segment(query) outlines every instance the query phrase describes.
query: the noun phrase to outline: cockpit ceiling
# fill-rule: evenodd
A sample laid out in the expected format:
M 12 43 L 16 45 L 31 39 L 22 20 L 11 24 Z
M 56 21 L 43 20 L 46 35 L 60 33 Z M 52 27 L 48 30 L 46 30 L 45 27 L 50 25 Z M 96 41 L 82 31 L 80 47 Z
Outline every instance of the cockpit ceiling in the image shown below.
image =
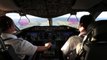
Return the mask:
M 97 7 L 100 7 L 99 11 L 102 7 L 106 9 L 104 10 L 107 10 L 107 8 L 105 8 L 105 4 L 107 6 L 105 2 L 107 1 L 105 0 L 0 0 L 0 10 L 1 10 L 5 12 L 17 12 L 26 14 L 30 14 L 36 16 L 48 18 L 56 17 L 62 15 L 69 13 L 74 13 L 75 11 L 88 10 L 93 10 L 97 9 L 98 11 Z M 99 6 L 100 5 L 102 6 Z

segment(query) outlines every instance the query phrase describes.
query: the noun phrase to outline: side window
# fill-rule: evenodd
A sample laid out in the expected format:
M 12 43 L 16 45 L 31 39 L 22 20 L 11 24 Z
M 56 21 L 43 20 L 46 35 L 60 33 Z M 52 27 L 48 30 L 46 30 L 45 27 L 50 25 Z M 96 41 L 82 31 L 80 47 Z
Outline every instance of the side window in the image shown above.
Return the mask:
M 103 11 L 96 19 L 96 21 L 103 20 L 107 20 L 107 11 Z

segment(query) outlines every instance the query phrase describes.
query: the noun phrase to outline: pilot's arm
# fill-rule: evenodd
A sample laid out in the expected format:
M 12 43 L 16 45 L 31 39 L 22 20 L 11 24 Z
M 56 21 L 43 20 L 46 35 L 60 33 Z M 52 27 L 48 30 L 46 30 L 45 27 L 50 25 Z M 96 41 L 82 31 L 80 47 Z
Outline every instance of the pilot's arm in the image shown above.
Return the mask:
M 48 49 L 53 45 L 49 42 L 50 43 L 45 43 L 45 45 L 43 46 L 37 46 L 37 51 L 44 51 Z

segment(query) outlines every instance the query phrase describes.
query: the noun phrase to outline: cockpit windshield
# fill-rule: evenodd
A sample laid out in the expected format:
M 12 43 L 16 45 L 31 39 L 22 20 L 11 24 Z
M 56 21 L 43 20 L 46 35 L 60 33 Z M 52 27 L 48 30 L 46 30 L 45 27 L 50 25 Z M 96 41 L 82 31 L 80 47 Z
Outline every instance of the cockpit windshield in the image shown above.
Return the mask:
M 14 20 L 16 26 L 21 30 L 29 27 L 36 26 L 49 26 L 49 22 L 48 18 L 43 18 L 35 16 L 29 15 L 28 14 L 23 16 L 19 15 L 21 14 L 15 13 L 7 13 L 6 15 L 10 17 Z M 90 14 L 88 13 L 90 12 L 86 12 L 82 11 L 84 12 L 78 12 L 75 14 L 67 14 L 53 18 L 52 19 L 52 26 L 64 26 L 62 25 L 67 26 L 68 26 L 77 28 L 79 20 L 81 17 L 81 16 L 86 15 Z

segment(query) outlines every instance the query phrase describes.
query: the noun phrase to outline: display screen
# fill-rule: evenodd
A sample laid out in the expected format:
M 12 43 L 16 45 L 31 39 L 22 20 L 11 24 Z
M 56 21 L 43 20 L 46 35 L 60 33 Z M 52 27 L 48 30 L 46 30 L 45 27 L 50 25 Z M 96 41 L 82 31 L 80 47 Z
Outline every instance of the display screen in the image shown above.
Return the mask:
M 73 32 L 29 32 L 28 35 L 31 36 L 33 36 L 31 37 L 38 41 L 49 41 L 52 40 L 50 41 L 55 40 L 67 40 L 68 38 L 68 37 L 72 36 Z

